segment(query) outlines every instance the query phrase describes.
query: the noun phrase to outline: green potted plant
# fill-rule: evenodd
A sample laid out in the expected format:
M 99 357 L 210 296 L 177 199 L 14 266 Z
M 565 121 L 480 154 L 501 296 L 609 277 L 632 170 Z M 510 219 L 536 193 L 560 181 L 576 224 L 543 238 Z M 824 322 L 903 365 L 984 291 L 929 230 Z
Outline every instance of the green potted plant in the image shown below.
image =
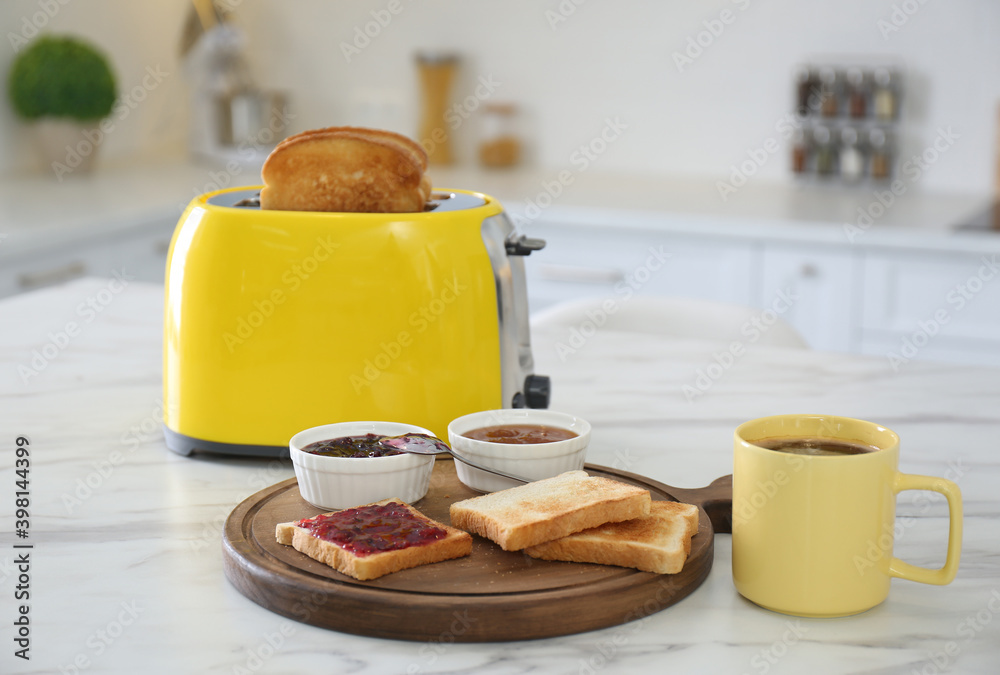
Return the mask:
M 65 36 L 41 36 L 13 60 L 8 79 L 8 94 L 17 115 L 32 123 L 39 146 L 46 160 L 58 177 L 75 170 L 87 170 L 91 164 L 100 142 L 109 130 L 109 122 L 101 123 L 111 112 L 116 96 L 115 79 L 106 57 L 91 45 L 77 38 Z

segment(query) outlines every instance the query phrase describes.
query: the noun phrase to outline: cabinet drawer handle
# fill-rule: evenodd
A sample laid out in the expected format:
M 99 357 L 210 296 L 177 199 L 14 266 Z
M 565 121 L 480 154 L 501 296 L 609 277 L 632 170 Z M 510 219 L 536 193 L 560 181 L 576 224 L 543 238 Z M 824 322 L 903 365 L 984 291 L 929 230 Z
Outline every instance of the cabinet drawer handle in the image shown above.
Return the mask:
M 545 280 L 563 282 L 599 284 L 616 283 L 624 280 L 625 276 L 620 270 L 609 268 L 597 268 L 562 265 L 545 264 L 539 266 L 539 274 Z
M 23 290 L 29 290 L 59 283 L 83 276 L 86 272 L 86 268 L 83 262 L 77 261 L 62 266 L 38 272 L 28 272 L 18 275 L 18 285 Z

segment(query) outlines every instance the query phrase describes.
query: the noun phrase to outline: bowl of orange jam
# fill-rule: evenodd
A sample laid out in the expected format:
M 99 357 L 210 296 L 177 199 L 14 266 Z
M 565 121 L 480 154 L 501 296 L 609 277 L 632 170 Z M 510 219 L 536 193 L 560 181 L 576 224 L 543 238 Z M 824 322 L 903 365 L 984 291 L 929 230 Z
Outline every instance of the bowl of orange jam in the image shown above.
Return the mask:
M 591 432 L 590 423 L 572 414 L 542 409 L 501 409 L 472 413 L 453 420 L 448 427 L 449 444 L 455 454 L 468 457 L 487 466 L 532 480 L 548 478 L 567 471 L 583 469 Z M 456 470 L 459 480 L 470 488 L 482 492 L 490 492 L 517 486 L 518 482 L 480 470 L 457 461 Z

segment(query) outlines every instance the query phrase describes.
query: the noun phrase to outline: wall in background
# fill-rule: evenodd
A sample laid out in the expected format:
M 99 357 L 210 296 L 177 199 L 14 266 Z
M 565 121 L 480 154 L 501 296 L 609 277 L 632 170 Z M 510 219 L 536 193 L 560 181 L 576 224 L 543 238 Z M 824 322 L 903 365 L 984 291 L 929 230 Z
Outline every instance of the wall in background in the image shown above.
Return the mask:
M 611 119 L 625 127 L 590 165 L 602 171 L 683 174 L 725 179 L 737 165 L 775 138 L 782 148 L 762 161 L 754 180 L 789 181 L 786 140 L 776 126 L 792 105 L 792 68 L 807 60 L 891 61 L 906 68 L 904 152 L 908 155 L 932 145 L 942 129 L 958 137 L 919 178 L 920 189 L 977 192 L 992 190 L 1000 82 L 1000 5 L 992 0 L 845 0 L 802 3 L 794 0 L 716 0 L 691 4 L 649 1 L 515 0 L 468 3 L 457 0 L 366 0 L 362 2 L 223 0 L 247 35 L 253 72 L 262 86 L 288 91 L 293 113 L 292 130 L 339 124 L 372 124 L 416 135 L 419 95 L 413 53 L 423 48 L 461 53 L 463 65 L 452 92 L 455 103 L 488 90 L 487 99 L 518 103 L 532 160 L 545 168 L 573 166 L 575 151 L 599 135 Z M 103 46 L 112 56 L 124 91 L 141 84 L 146 68 L 159 66 L 170 74 L 110 135 L 102 156 L 107 162 L 184 151 L 187 89 L 176 55 L 186 3 L 113 0 L 68 0 L 48 23 L 51 31 L 83 34 Z M 19 171 L 33 166 L 20 126 L 7 105 L 0 107 L 0 170 Z M 24 19 L 41 10 L 38 0 L 0 3 L 0 26 L 17 33 Z M 458 126 L 455 135 L 460 158 L 471 162 L 479 129 L 475 114 Z M 8 41 L 0 51 L 0 67 L 5 73 L 13 53 Z M 692 60 L 678 66 L 677 53 Z
M 116 76 L 122 106 L 117 106 L 110 119 L 115 125 L 104 141 L 98 155 L 100 162 L 121 161 L 184 151 L 187 126 L 187 89 L 178 62 L 181 27 L 188 4 L 179 1 L 73 0 L 5 0 L 0 5 L 0 69 L 3 80 L 3 99 L 0 105 L 0 172 L 8 174 L 47 170 L 39 165 L 23 122 L 15 114 L 6 95 L 7 75 L 16 50 L 22 48 L 22 40 L 39 32 L 83 37 L 99 48 L 108 56 Z

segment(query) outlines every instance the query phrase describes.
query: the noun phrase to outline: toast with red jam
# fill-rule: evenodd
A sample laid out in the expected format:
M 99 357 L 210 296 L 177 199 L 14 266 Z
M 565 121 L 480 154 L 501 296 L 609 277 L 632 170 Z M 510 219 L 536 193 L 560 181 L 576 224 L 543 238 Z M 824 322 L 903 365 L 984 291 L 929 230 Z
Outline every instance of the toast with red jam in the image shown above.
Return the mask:
M 431 519 L 399 499 L 387 499 L 374 503 L 324 514 L 294 522 L 281 523 L 276 526 L 276 539 L 279 544 L 289 545 L 304 554 L 358 580 L 370 580 L 401 570 L 469 555 L 472 547 L 472 537 L 467 533 Z

